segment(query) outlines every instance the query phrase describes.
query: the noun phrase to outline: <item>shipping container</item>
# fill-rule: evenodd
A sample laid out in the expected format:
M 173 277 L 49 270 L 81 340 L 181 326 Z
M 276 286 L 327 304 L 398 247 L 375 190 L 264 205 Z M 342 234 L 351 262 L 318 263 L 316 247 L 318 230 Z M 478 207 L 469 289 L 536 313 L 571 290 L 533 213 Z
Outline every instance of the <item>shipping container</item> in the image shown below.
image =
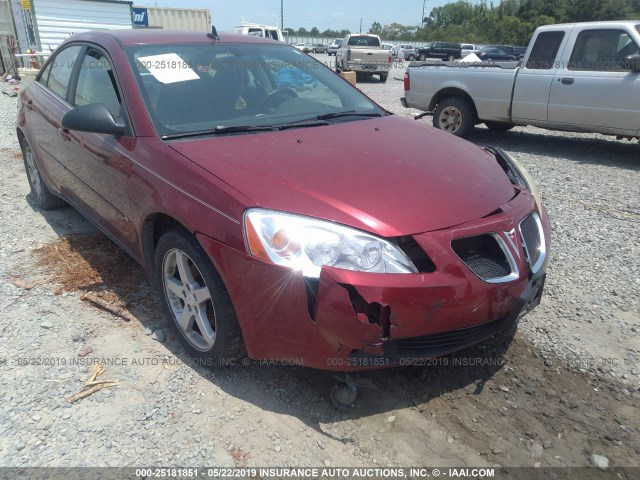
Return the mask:
M 207 32 L 211 32 L 211 13 L 209 9 L 166 8 L 160 7 L 133 6 L 133 16 L 135 28 L 157 28 L 177 30 L 186 30 Z

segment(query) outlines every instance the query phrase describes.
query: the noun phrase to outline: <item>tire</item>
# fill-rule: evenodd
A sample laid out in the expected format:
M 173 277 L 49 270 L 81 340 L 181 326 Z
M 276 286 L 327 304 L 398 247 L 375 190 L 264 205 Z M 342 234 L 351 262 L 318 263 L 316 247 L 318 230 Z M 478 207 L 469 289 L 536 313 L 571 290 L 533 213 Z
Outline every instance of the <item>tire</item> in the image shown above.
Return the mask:
M 313 54 L 317 54 L 317 50 L 315 49 L 313 49 L 312 52 Z
M 469 136 L 477 122 L 477 117 L 475 109 L 469 100 L 463 97 L 455 96 L 442 98 L 434 112 L 433 119 L 433 126 L 459 137 L 465 138 Z
M 448 61 L 451 62 L 455 60 L 455 56 L 451 55 L 448 56 Z
M 26 139 L 22 139 L 21 146 L 26 175 L 30 185 L 32 197 L 36 206 L 41 209 L 46 210 L 61 208 L 67 206 L 66 202 L 57 196 L 53 195 L 45 183 L 41 175 L 32 150 Z
M 194 358 L 205 361 L 207 366 L 218 366 L 232 364 L 237 360 L 246 357 L 241 333 L 230 297 L 218 272 L 196 239 L 181 227 L 174 227 L 161 237 L 156 248 L 154 262 L 154 274 L 163 309 L 170 327 L 185 348 Z
M 510 130 L 515 127 L 515 125 L 507 123 L 494 122 L 490 121 L 486 121 L 484 122 L 488 129 L 492 130 L 493 131 L 506 131 Z
M 411 54 L 413 55 L 408 55 L 410 56 L 406 59 L 409 61 L 414 61 L 416 57 L 414 56 L 416 55 Z
M 379 74 L 380 82 L 384 83 L 386 82 L 388 78 L 388 74 Z
M 420 54 L 419 56 L 419 60 L 421 61 L 425 61 L 427 57 L 426 56 L 425 54 Z

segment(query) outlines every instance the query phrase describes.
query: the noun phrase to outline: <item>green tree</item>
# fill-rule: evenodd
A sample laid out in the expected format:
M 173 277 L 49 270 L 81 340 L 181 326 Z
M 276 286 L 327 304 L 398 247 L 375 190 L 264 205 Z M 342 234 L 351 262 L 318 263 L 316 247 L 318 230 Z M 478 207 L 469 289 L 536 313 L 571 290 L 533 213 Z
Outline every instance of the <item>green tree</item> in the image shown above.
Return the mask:
M 383 31 L 383 29 L 382 25 L 378 22 L 373 22 L 373 23 L 369 31 L 369 33 L 377 35 L 381 35 Z

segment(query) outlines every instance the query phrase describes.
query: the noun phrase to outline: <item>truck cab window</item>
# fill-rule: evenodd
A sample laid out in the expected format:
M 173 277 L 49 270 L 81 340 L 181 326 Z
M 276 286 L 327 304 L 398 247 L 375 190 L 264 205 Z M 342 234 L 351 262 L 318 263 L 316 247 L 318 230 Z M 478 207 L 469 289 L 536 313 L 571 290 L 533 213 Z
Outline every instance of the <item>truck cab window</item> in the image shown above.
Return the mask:
M 552 31 L 550 32 L 544 32 L 539 34 L 532 49 L 527 62 L 526 67 L 528 69 L 549 70 L 553 68 L 559 48 L 564 38 L 565 33 L 560 31 Z
M 577 37 L 575 46 L 570 59 L 568 69 L 573 70 L 602 71 L 619 71 L 623 70 L 621 65 L 625 57 L 629 55 L 639 54 L 640 50 L 632 38 L 625 32 L 621 30 L 608 29 L 606 30 L 589 30 L 581 32 Z

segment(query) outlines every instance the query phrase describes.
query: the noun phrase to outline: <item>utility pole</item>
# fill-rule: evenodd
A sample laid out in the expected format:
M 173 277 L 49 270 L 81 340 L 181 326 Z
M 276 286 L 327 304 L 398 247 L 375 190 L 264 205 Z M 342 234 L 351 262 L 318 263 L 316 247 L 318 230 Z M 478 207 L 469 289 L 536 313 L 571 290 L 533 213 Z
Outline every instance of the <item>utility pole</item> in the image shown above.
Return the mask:
M 284 18 L 283 13 L 283 1 L 285 0 L 281 0 L 281 31 L 284 31 L 284 27 L 283 18 Z
M 361 35 L 362 31 L 362 24 L 363 20 L 361 17 L 360 22 L 360 30 L 359 32 Z
M 421 19 L 420 24 L 419 24 L 421 28 L 424 26 L 425 10 L 426 4 L 426 0 L 423 0 L 423 4 L 422 15 Z

